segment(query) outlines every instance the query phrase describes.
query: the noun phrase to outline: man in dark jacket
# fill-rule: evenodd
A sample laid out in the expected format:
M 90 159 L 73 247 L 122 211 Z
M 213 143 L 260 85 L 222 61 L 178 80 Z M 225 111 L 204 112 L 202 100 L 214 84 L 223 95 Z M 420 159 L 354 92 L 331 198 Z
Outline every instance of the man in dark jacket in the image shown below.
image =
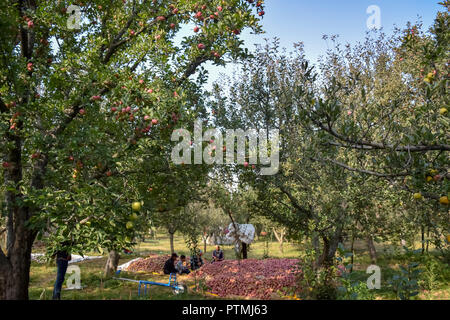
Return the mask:
M 64 282 L 65 275 L 68 267 L 68 263 L 71 259 L 71 254 L 69 253 L 67 248 L 69 244 L 67 241 L 62 244 L 63 248 L 63 249 L 57 251 L 52 257 L 56 257 L 57 271 L 57 277 L 54 286 L 53 295 L 53 299 L 56 300 L 60 300 L 60 296 L 63 282 Z
M 175 263 L 178 257 L 179 256 L 175 253 L 174 252 L 171 256 L 171 258 L 166 261 L 163 268 L 164 274 L 175 274 L 177 273 L 177 269 L 175 267 Z
M 215 262 L 223 261 L 224 259 L 224 255 L 222 250 L 221 250 L 219 245 L 217 245 L 216 248 L 217 249 L 213 251 L 212 256 L 213 258 L 212 263 Z

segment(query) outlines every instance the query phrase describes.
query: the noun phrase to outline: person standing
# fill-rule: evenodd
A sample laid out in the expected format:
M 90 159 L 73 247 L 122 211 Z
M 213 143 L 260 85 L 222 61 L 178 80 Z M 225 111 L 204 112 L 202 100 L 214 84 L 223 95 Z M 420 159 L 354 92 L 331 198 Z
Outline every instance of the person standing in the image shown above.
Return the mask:
M 69 253 L 67 248 L 68 244 L 66 241 L 64 244 L 63 242 L 63 249 L 57 251 L 52 257 L 56 257 L 57 273 L 56 281 L 55 281 L 53 293 L 53 300 L 60 300 L 61 291 L 64 280 L 68 265 L 68 263 L 72 258 L 70 253 Z

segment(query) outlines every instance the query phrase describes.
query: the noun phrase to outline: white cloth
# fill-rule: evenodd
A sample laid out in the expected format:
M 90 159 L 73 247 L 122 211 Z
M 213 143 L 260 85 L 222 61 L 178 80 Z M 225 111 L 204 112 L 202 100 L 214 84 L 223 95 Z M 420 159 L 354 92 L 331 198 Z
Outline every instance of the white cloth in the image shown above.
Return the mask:
M 87 260 L 99 259 L 103 257 L 101 256 L 87 256 L 81 257 L 83 256 L 73 254 L 72 256 L 72 260 L 68 262 L 70 263 L 69 264 L 81 262 Z M 40 263 L 45 263 L 45 254 L 41 253 L 32 253 L 31 256 L 31 260 Z
M 127 269 L 130 265 L 132 263 L 136 261 L 142 260 L 144 258 L 137 258 L 133 259 L 129 261 L 128 262 L 118 266 L 117 270 L 121 270 L 126 271 Z
M 236 233 L 240 241 L 244 243 L 249 244 L 253 242 L 255 234 L 255 227 L 251 224 L 236 224 L 238 231 L 234 233 L 234 227 L 232 223 L 220 234 L 215 234 L 207 238 L 207 243 L 211 245 L 231 245 L 235 244 L 236 240 Z

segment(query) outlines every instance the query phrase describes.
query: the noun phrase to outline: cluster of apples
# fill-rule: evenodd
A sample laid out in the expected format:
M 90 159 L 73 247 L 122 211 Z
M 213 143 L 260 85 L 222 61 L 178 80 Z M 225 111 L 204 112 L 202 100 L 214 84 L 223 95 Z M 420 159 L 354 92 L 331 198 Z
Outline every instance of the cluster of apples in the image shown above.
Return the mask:
M 73 168 L 72 178 L 75 179 L 77 178 L 81 170 L 84 166 L 83 162 L 81 160 L 77 160 L 75 166 L 74 170 Z M 75 161 L 73 156 L 69 156 L 69 160 L 73 162 Z
M 449 200 L 448 196 L 441 196 L 439 199 L 439 203 L 442 205 L 449 205 Z M 422 200 L 423 198 L 422 194 L 419 191 L 418 193 L 414 193 L 413 197 L 417 200 Z
M 130 215 L 129 220 L 126 224 L 126 228 L 129 229 L 135 228 L 134 227 L 134 223 L 132 222 L 138 219 L 138 216 L 136 212 L 138 212 L 141 210 L 142 204 L 141 202 L 136 201 L 132 203 L 132 207 L 133 213 Z
M 17 127 L 17 122 L 19 115 L 20 117 L 20 112 L 16 112 L 10 120 L 11 127 L 10 125 L 10 130 L 15 130 Z
M 170 258 L 170 256 L 162 255 L 157 255 L 153 254 L 148 257 L 144 259 L 137 260 L 130 264 L 126 270 L 126 271 L 141 272 L 152 273 L 157 274 L 161 273 L 164 267 L 165 262 Z
M 248 161 L 244 162 L 244 167 L 247 168 L 249 167 L 249 163 L 247 162 Z M 253 170 L 256 169 L 256 166 L 253 164 L 251 167 Z
M 28 29 L 32 29 L 34 28 L 34 24 L 33 20 L 32 20 L 28 17 L 26 16 L 23 18 L 27 24 Z
M 6 108 L 10 109 L 16 107 L 16 102 L 12 101 L 11 102 L 5 103 Z
M 216 10 L 215 12 L 208 15 L 209 14 L 207 14 L 203 12 L 209 8 L 205 5 L 202 5 L 200 9 L 204 11 L 201 11 L 197 11 L 198 9 L 199 10 L 199 5 L 195 5 L 193 9 L 198 12 L 194 15 L 195 18 L 201 22 L 204 22 L 208 20 L 213 21 L 220 18 L 220 14 L 223 10 L 223 6 L 217 6 Z M 202 50 L 206 49 L 206 48 L 205 44 L 201 43 L 200 42 L 197 46 L 198 50 Z M 196 34 L 200 31 L 200 27 L 199 26 L 195 26 L 193 30 Z M 220 58 L 220 54 L 218 52 L 212 51 L 212 53 L 216 58 Z
M 265 12 L 262 7 L 262 1 L 257 1 L 256 4 L 257 10 L 259 11 L 257 11 L 259 16 L 264 16 Z M 254 2 L 254 0 L 246 0 L 251 4 L 255 3 Z
M 199 5 L 195 5 L 194 8 L 195 11 L 197 11 L 198 12 L 194 15 L 196 19 L 197 19 L 202 22 L 209 19 L 210 20 L 214 20 L 219 18 L 220 14 L 223 10 L 223 8 L 222 6 L 218 6 L 216 11 L 212 12 L 208 15 L 205 11 L 209 8 L 205 4 L 201 6 L 201 9 L 199 9 Z M 198 11 L 196 10 L 204 10 L 202 11 Z
M 427 83 L 432 83 L 434 81 L 436 73 L 436 70 L 432 71 L 434 72 L 430 72 L 425 76 L 424 81 Z
M 441 175 L 439 175 L 437 170 L 433 169 L 429 171 L 429 174 L 427 174 L 425 179 L 426 179 L 427 182 L 436 181 L 436 182 L 441 180 Z
M 296 289 L 297 277 L 300 272 L 297 259 L 266 259 L 262 260 L 252 259 L 238 260 L 226 260 L 211 264 L 207 264 L 197 271 L 196 277 L 203 278 L 212 293 L 221 297 L 246 297 L 256 299 L 270 299 L 274 297 L 279 297 L 277 293 L 285 293 L 290 289 Z M 187 277 L 195 276 L 192 274 Z

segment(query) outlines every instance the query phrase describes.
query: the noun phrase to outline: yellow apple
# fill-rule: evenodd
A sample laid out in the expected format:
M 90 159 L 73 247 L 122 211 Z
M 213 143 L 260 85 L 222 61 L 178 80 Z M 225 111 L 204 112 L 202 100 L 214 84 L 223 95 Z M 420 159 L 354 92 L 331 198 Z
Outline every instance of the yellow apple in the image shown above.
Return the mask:
M 414 199 L 418 200 L 422 199 L 422 197 L 421 193 L 415 193 L 414 195 Z
M 129 220 L 126 224 L 126 228 L 128 229 L 132 229 L 134 226 L 134 224 L 130 221 Z
M 447 196 L 442 196 L 439 201 L 442 205 L 447 205 L 449 204 L 449 200 Z
M 131 216 L 130 214 L 130 219 L 133 220 L 134 220 L 138 219 L 138 216 L 134 211 Z
M 132 206 L 133 211 L 139 211 L 141 208 L 141 203 L 139 202 L 134 202 L 133 201 Z
M 440 108 L 440 112 L 439 110 L 440 114 L 440 115 L 444 115 L 448 112 L 447 108 Z

